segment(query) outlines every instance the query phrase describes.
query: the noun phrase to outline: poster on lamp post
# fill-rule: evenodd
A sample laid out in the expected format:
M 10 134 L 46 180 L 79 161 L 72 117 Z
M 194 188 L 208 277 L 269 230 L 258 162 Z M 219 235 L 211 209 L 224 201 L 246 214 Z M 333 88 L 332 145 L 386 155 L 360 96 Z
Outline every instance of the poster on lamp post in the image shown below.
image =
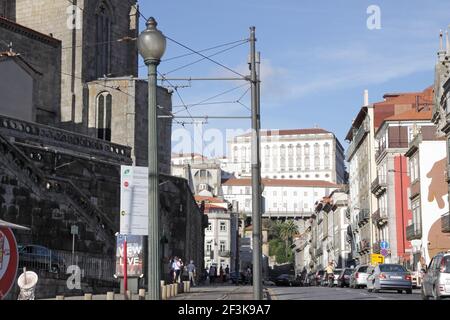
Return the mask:
M 143 276 L 143 237 L 134 235 L 126 235 L 127 249 L 127 278 L 137 278 Z M 116 276 L 120 278 L 120 277 L 124 277 L 124 265 L 125 261 L 124 256 L 124 249 L 125 235 L 119 235 L 117 238 L 116 265 Z
M 121 166 L 121 174 L 120 219 L 120 234 L 126 234 L 139 235 L 144 236 L 148 235 L 148 167 L 125 166 Z

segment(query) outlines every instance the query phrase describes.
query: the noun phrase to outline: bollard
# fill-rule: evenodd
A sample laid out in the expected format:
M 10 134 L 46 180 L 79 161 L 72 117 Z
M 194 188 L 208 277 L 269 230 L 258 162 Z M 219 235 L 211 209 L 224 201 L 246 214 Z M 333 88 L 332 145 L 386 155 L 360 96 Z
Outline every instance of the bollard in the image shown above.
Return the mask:
M 139 289 L 139 300 L 145 300 L 146 294 L 145 289 Z
M 171 296 L 174 297 L 176 296 L 175 291 L 175 284 L 171 284 Z
M 62 295 L 58 295 L 57 297 L 56 295 L 56 300 L 64 300 L 64 296 Z
M 129 290 L 127 290 L 125 296 L 125 300 L 132 300 L 133 298 L 132 296 L 132 292 Z
M 165 281 L 163 280 L 161 280 L 160 283 L 161 286 L 164 286 L 165 285 Z
M 175 291 L 174 296 L 177 296 L 178 294 L 179 288 L 179 284 L 177 283 L 175 284 L 174 285 L 174 289 Z
M 190 281 L 187 281 L 187 292 L 190 292 L 191 290 L 191 285 Z
M 170 285 L 165 285 L 166 291 L 166 295 L 167 299 L 170 299 L 171 297 L 171 289 Z
M 166 285 L 162 285 L 161 288 L 161 299 L 163 300 L 167 300 L 167 287 Z
M 115 293 L 113 292 L 107 292 L 106 300 L 115 300 Z
M 84 300 L 92 300 L 92 294 L 85 294 L 84 296 Z

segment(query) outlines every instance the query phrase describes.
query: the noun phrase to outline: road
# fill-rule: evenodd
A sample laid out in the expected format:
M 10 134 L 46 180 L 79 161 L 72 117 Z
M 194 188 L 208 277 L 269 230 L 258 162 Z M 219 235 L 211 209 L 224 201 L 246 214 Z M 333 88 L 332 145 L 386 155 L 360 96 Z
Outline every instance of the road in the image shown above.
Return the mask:
M 272 300 L 379 300 L 377 301 L 386 300 L 421 300 L 420 290 L 413 290 L 413 294 L 404 294 L 406 293 L 399 294 L 395 291 L 383 291 L 379 293 L 370 293 L 365 289 L 336 288 L 320 287 L 278 287 L 272 286 L 268 288 Z

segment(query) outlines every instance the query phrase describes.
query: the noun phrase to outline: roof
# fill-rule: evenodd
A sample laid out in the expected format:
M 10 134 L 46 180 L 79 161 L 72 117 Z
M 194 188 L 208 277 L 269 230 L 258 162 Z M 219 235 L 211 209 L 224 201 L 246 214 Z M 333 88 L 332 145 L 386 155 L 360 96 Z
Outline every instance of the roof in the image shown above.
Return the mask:
M 331 182 L 320 180 L 299 180 L 277 179 L 262 179 L 262 183 L 264 186 L 281 187 L 314 187 L 333 188 L 337 188 L 340 186 Z M 251 179 L 230 179 L 223 183 L 223 186 L 251 186 L 252 184 Z
M 55 47 L 61 46 L 61 41 L 48 35 L 41 33 L 37 31 L 16 23 L 16 22 L 10 20 L 0 16 L 0 27 L 4 28 L 16 33 L 24 35 L 29 38 L 37 40 L 48 44 Z
M 261 136 L 277 136 L 294 135 L 298 135 L 319 134 L 331 134 L 331 132 L 327 131 L 327 130 L 319 128 L 313 128 L 309 129 L 292 129 L 270 130 L 261 130 Z M 247 133 L 242 135 L 236 136 L 239 137 L 247 137 L 251 136 L 251 133 Z
M 194 157 L 201 157 L 206 159 L 207 157 L 197 153 L 172 153 L 172 158 L 177 158 Z
M 33 72 L 37 74 L 42 75 L 42 72 L 38 71 L 35 67 L 26 61 L 21 55 L 16 53 L 17 52 L 9 51 L 3 51 L 5 52 L 0 52 L 0 62 L 8 60 L 13 60 L 23 67 L 30 69 Z
M 384 122 L 389 121 L 407 121 L 412 120 L 410 121 L 417 120 L 431 120 L 432 116 L 432 112 L 431 110 L 419 111 L 419 112 L 414 109 L 406 112 L 391 116 L 385 119 Z
M 196 195 L 195 198 L 196 201 L 199 202 L 203 201 L 211 203 L 224 203 L 224 200 L 220 198 L 207 196 L 202 196 Z

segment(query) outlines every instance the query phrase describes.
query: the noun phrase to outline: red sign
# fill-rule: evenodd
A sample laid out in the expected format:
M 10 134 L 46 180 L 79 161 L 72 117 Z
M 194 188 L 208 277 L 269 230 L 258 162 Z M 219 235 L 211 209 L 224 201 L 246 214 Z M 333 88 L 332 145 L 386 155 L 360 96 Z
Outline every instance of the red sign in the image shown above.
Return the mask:
M 3 299 L 8 293 L 12 287 L 15 282 L 18 266 L 18 252 L 16 240 L 13 233 L 10 228 L 4 228 L 0 227 L 0 299 Z
M 127 188 L 129 187 L 129 182 L 127 181 L 124 182 L 124 187 Z

